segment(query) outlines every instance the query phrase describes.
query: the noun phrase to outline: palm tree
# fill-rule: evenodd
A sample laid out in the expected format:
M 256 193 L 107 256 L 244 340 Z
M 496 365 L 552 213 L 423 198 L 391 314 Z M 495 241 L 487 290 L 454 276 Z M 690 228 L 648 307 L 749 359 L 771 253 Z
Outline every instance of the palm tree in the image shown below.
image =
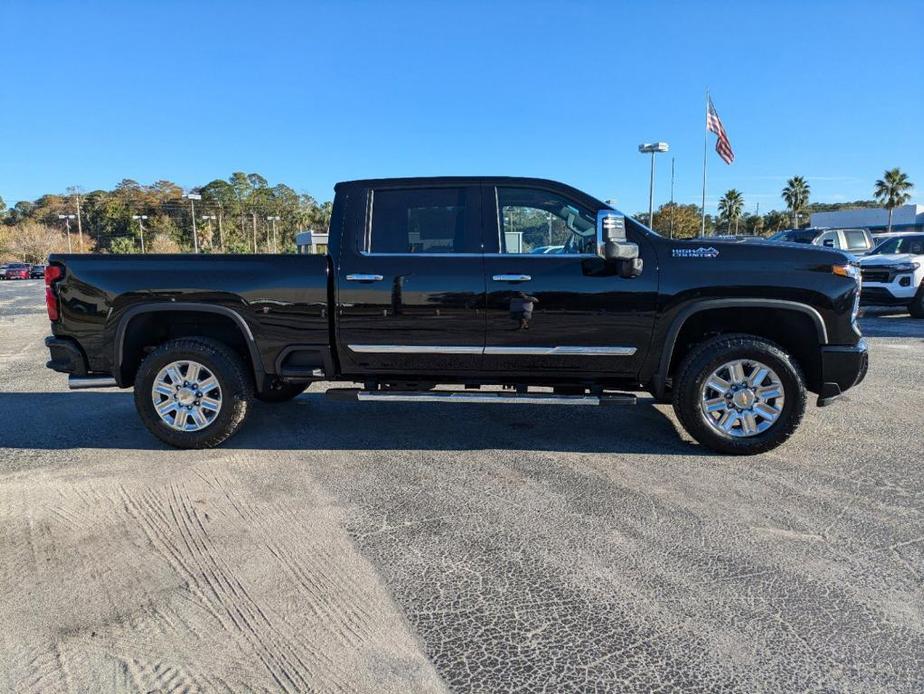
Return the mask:
M 743 208 L 743 194 L 735 189 L 730 189 L 720 200 L 718 206 L 718 210 L 721 216 L 727 221 L 729 230 L 733 221 L 735 225 L 735 233 L 737 234 L 738 228 L 738 224 Z
M 888 211 L 888 234 L 892 229 L 892 214 L 895 207 L 903 205 L 910 199 L 910 195 L 907 191 L 913 187 L 913 183 L 908 178 L 898 167 L 885 171 L 883 179 L 877 180 L 875 184 L 874 194 L 876 198 Z
M 782 196 L 793 217 L 793 227 L 799 228 L 799 214 L 808 206 L 810 191 L 810 187 L 804 178 L 800 176 L 795 176 L 787 181 L 787 185 L 782 192 Z

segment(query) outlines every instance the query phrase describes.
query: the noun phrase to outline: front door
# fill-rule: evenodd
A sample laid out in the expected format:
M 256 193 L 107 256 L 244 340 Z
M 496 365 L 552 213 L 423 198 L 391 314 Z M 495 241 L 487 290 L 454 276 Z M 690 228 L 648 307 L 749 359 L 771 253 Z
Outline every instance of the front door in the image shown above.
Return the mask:
M 477 370 L 481 366 L 484 337 L 484 286 L 480 187 L 476 185 L 452 185 L 446 186 L 370 188 L 367 192 L 365 228 L 355 244 L 343 243 L 337 265 L 338 337 L 343 373 L 420 375 Z
M 560 191 L 538 187 L 486 186 L 484 195 L 486 252 L 485 259 L 486 292 L 486 326 L 485 369 L 513 374 L 584 378 L 595 375 L 619 378 L 636 376 L 647 351 L 655 314 L 657 290 L 657 267 L 652 247 L 638 232 L 630 233 L 630 241 L 638 242 L 645 269 L 640 277 L 630 279 L 619 277 L 596 253 L 596 211 Z

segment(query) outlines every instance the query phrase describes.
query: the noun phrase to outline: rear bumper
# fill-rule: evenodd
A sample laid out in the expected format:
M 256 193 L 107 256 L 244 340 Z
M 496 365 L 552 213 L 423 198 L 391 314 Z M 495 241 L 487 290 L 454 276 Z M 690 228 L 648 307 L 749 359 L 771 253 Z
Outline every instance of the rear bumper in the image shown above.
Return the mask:
M 865 341 L 861 339 L 855 346 L 826 346 L 821 348 L 822 370 L 822 386 L 818 399 L 818 406 L 824 406 L 829 404 L 847 390 L 858 384 L 865 378 L 868 368 L 868 347 Z
M 85 376 L 88 372 L 88 367 L 84 354 L 76 342 L 72 339 L 47 336 L 44 343 L 49 350 L 51 359 L 46 363 L 47 368 L 63 373 L 79 376 Z

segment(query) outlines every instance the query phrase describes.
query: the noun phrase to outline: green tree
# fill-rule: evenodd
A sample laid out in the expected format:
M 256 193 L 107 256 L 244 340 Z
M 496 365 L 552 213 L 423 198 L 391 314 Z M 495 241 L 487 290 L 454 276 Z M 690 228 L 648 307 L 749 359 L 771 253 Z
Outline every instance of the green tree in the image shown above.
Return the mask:
M 701 228 L 701 208 L 694 204 L 687 204 L 667 203 L 660 206 L 653 214 L 654 228 L 659 230 L 661 234 L 670 235 L 671 221 L 673 218 L 673 238 L 694 238 L 699 235 Z
M 799 229 L 799 215 L 809 205 L 810 186 L 802 176 L 795 176 L 787 181 L 786 185 L 782 191 L 782 197 L 791 213 L 793 220 L 793 226 Z
M 888 211 L 888 226 L 887 233 L 892 231 L 892 219 L 893 209 L 906 203 L 910 198 L 909 191 L 914 185 L 898 167 L 885 171 L 883 178 L 875 181 L 874 194 L 876 198 Z
M 728 231 L 731 231 L 731 227 L 734 222 L 736 235 L 738 231 L 738 223 L 743 209 L 744 201 L 742 193 L 734 189 L 729 189 L 720 200 L 718 204 L 718 209 L 720 216 L 726 223 Z

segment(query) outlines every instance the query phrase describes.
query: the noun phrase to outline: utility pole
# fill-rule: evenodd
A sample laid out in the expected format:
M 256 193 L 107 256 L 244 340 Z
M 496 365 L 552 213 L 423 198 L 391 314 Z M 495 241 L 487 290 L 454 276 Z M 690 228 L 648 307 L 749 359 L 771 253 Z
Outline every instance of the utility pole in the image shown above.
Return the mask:
M 190 200 L 191 208 L 191 213 L 193 232 L 194 252 L 198 254 L 199 250 L 195 212 L 194 203 L 195 200 L 201 200 L 201 194 L 189 193 L 183 196 Z
M 82 223 L 81 218 L 80 203 L 79 186 L 72 186 L 71 189 L 74 193 L 76 198 L 76 215 L 78 231 L 78 251 L 83 253 Z
M 257 252 L 257 220 L 256 213 L 252 212 L 252 222 L 253 244 L 253 250 L 256 255 Z
M 133 215 L 132 217 L 134 220 L 138 220 L 139 224 L 141 247 L 141 253 L 145 254 L 145 249 L 144 232 L 143 221 L 148 219 L 148 215 Z
M 267 220 L 272 222 L 272 234 L 273 252 L 278 253 L 277 239 L 276 228 L 276 222 L 280 220 L 280 216 L 276 215 L 267 217 Z
M 674 216 L 675 212 L 674 205 L 674 182 L 675 158 L 671 157 L 671 186 L 670 203 L 671 209 L 669 227 L 669 238 L 673 239 L 674 233 Z
M 552 244 L 552 217 L 551 212 L 547 211 L 548 233 L 548 245 L 551 246 Z
M 75 218 L 76 216 L 72 214 L 59 214 L 57 218 L 65 220 L 66 228 L 66 233 L 68 248 L 68 253 L 72 252 L 71 240 L 70 233 L 70 220 Z
M 223 254 L 225 250 L 223 232 L 223 208 L 220 202 L 219 203 L 218 225 L 220 244 L 220 249 Z

